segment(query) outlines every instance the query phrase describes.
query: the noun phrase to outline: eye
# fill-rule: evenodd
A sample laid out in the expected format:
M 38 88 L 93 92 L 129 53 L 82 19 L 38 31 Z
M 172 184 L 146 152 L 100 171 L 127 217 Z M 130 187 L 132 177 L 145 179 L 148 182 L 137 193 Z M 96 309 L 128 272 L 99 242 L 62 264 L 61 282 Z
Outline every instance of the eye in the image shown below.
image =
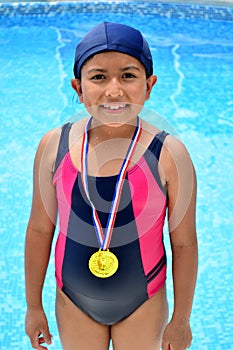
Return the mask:
M 123 78 L 126 79 L 134 78 L 137 77 L 133 74 L 129 72 L 123 74 Z
M 91 80 L 101 80 L 105 79 L 105 76 L 102 74 L 98 74 L 94 75 L 92 78 L 91 76 Z

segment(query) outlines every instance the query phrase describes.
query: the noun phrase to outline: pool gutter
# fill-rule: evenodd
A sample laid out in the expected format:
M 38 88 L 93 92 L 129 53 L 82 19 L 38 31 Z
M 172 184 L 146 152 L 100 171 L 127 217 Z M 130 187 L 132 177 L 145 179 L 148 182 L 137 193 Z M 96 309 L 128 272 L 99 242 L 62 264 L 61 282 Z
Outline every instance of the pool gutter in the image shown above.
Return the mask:
M 88 0 L 84 1 L 43 1 L 17 2 L 19 1 L 9 2 L 4 1 L 0 3 L 0 16 L 3 17 L 7 16 L 40 15 L 58 15 L 64 13 L 93 13 L 112 12 L 118 14 L 134 14 L 136 9 L 138 13 L 142 15 L 150 15 L 158 17 L 177 18 L 199 19 L 212 20 L 233 21 L 233 6 L 219 6 L 220 2 L 225 3 L 227 1 L 215 1 L 219 4 L 216 7 L 208 4 L 203 4 L 203 0 L 198 0 L 194 3 L 188 0 L 184 2 L 183 0 L 171 1 L 159 1 L 159 2 L 150 0 L 144 1 L 139 0 L 129 1 L 92 1 Z

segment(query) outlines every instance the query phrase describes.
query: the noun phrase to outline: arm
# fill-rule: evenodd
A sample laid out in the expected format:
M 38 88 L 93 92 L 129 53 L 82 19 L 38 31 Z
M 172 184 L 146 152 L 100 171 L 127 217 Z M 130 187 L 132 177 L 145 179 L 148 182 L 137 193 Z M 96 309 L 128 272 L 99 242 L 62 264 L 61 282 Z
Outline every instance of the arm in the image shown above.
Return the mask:
M 197 243 L 195 217 L 196 207 L 196 177 L 192 162 L 187 151 L 181 142 L 173 138 L 169 137 L 167 148 L 164 152 L 164 157 L 166 160 L 165 171 L 168 193 L 168 216 L 170 237 L 172 253 L 172 267 L 174 295 L 174 308 L 172 318 L 165 331 L 163 339 L 163 350 L 181 350 L 185 349 L 191 345 L 192 336 L 189 322 L 191 313 L 197 274 Z
M 27 229 L 26 233 L 25 250 L 25 273 L 27 310 L 25 326 L 27 335 L 30 337 L 32 347 L 38 349 L 47 349 L 41 345 L 44 342 L 51 344 L 51 336 L 49 332 L 47 320 L 43 310 L 42 301 L 42 290 L 50 255 L 52 241 L 54 233 L 56 218 L 56 213 L 57 209 L 55 191 L 52 181 L 52 171 L 55 157 L 54 146 L 56 143 L 54 137 L 54 133 L 50 132 L 43 137 L 40 143 L 35 157 L 33 177 L 33 194 L 32 207 Z

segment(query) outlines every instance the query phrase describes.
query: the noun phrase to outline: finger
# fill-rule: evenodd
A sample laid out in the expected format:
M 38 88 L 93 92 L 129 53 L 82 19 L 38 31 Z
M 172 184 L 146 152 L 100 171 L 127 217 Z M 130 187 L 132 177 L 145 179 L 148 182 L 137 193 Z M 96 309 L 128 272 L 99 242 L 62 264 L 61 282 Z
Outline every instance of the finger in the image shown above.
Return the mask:
M 45 343 L 49 345 L 53 342 L 51 340 L 52 336 L 49 332 L 46 339 L 45 335 L 44 337 L 43 334 L 43 332 L 39 332 L 36 336 L 35 338 L 31 339 L 31 342 L 32 348 L 39 350 L 47 350 L 47 347 L 42 346 L 41 344 Z
M 48 328 L 45 328 L 41 333 L 43 334 L 42 339 L 43 337 L 43 342 L 44 342 L 49 345 L 52 343 L 52 335 L 50 333 Z
M 39 345 L 43 344 L 44 343 L 45 343 L 44 337 L 40 337 L 39 340 Z
M 44 336 L 44 341 L 45 339 L 46 344 L 50 345 L 52 342 L 52 335 L 49 333 L 48 335 Z
M 48 348 L 44 346 L 40 345 L 39 345 L 37 349 L 38 350 L 48 350 Z
M 37 334 L 33 337 L 30 337 L 30 341 L 31 341 L 32 348 L 37 349 L 39 345 L 39 338 L 40 334 L 41 333 Z
M 49 340 L 51 344 L 52 340 L 51 342 L 52 335 L 50 333 L 50 339 L 46 341 L 44 337 L 43 336 L 39 337 L 39 344 L 46 343 L 48 344 Z
M 37 349 L 38 350 L 48 350 L 48 348 L 47 347 L 42 345 L 44 342 L 45 344 L 45 340 L 43 336 L 42 336 L 38 338 L 39 344 L 39 345 Z
M 44 343 L 48 344 L 49 345 L 50 345 L 52 341 L 51 340 L 50 338 L 49 340 L 47 339 L 46 341 L 44 337 L 41 337 L 37 340 L 39 340 L 39 345 L 40 345 Z

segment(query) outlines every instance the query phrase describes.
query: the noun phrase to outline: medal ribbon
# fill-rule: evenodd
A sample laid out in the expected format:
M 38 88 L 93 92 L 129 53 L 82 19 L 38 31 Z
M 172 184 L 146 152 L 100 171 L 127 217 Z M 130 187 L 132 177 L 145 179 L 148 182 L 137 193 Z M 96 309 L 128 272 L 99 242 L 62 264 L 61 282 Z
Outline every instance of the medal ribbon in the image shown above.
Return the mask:
M 88 148 L 89 144 L 88 137 L 88 131 L 93 117 L 90 117 L 86 125 L 83 140 L 82 146 L 81 165 L 81 174 L 84 190 L 87 197 L 91 205 L 92 209 L 92 213 L 93 221 L 98 242 L 101 250 L 107 250 L 109 247 L 116 217 L 117 211 L 119 204 L 123 185 L 127 170 L 138 141 L 140 137 L 142 130 L 141 120 L 137 116 L 137 125 L 129 147 L 127 151 L 126 156 L 123 162 L 118 175 L 110 211 L 107 222 L 107 226 L 104 235 L 103 229 L 100 222 L 97 211 L 93 203 L 90 198 L 88 184 Z

